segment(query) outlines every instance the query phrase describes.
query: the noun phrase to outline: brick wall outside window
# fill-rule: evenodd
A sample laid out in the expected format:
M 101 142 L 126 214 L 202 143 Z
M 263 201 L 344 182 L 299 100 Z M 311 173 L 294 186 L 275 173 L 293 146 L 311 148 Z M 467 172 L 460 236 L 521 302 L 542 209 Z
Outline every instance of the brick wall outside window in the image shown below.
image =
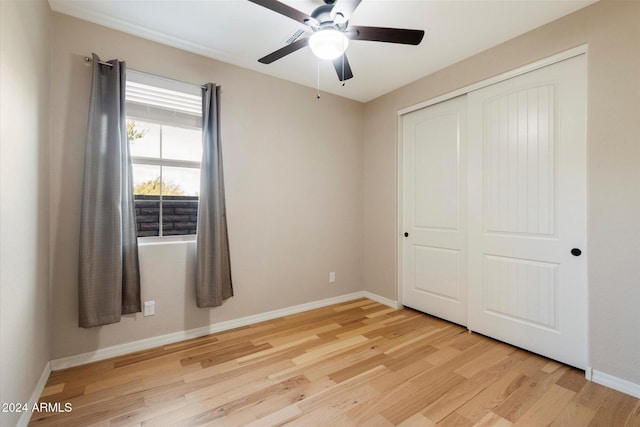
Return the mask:
M 190 235 L 196 233 L 198 202 L 198 197 L 194 196 L 163 196 L 162 201 L 162 210 L 163 236 L 180 235 Z M 160 223 L 160 203 L 159 196 L 139 195 L 135 195 L 135 206 L 138 237 L 158 236 Z

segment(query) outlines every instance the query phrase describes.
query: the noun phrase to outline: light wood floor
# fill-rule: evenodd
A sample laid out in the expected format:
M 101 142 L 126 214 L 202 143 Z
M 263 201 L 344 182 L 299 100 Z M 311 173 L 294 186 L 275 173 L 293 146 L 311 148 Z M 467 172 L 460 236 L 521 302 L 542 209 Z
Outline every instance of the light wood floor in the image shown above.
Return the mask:
M 73 411 L 64 414 L 34 413 L 30 425 L 83 426 L 87 425 L 108 426 L 276 425 L 343 426 L 548 426 L 640 426 L 640 400 L 585 380 L 583 372 L 477 334 L 470 334 L 462 327 L 407 309 L 394 310 L 365 298 L 104 361 L 52 373 L 40 402 L 72 403 Z

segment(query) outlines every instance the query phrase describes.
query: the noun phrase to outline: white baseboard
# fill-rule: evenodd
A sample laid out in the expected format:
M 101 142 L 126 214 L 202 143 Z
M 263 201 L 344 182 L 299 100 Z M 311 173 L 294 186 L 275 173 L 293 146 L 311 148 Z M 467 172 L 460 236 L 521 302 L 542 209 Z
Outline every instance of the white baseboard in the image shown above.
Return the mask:
M 45 387 L 50 375 L 52 370 L 50 362 L 47 362 L 42 373 L 40 378 L 30 397 L 28 403 L 29 411 L 23 412 L 17 423 L 17 427 L 25 427 L 29 424 L 32 414 L 31 408 L 34 408 L 40 397 Z
M 591 381 L 593 381 L 593 370 L 591 367 L 587 366 L 585 369 L 585 376 L 586 380 Z
M 367 298 L 377 302 L 388 306 L 392 308 L 397 309 L 401 307 L 401 304 L 397 301 L 392 300 L 385 297 L 380 296 L 376 294 L 371 293 L 367 291 L 363 291 L 363 296 Z
M 591 369 L 591 380 L 596 383 L 610 388 L 637 398 L 640 398 L 640 384 L 637 384 L 594 369 Z
M 190 330 L 177 332 L 141 340 L 100 349 L 95 351 L 52 360 L 51 365 L 51 370 L 58 370 L 81 365 L 156 347 L 232 329 L 272 319 L 357 299 L 364 297 L 397 309 L 397 302 L 388 299 L 368 292 L 361 291 L 353 293 L 271 311 L 259 314 L 221 322 Z

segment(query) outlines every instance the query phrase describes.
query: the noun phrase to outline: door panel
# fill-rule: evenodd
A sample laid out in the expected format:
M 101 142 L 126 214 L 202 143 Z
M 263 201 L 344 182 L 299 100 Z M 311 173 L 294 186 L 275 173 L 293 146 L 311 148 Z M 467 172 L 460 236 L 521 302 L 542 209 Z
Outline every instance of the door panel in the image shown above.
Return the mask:
M 468 94 L 469 134 L 474 136 L 469 145 L 469 217 L 469 297 L 468 328 L 580 368 L 586 367 L 586 256 L 574 257 L 570 252 L 573 247 L 586 249 L 586 66 L 584 56 L 579 56 Z
M 556 318 L 557 282 L 558 264 L 524 260 L 501 256 L 484 255 L 484 279 L 485 310 L 490 313 L 536 326 L 541 325 L 553 329 L 557 328 Z
M 413 127 L 413 155 L 415 218 L 415 226 L 424 229 L 459 230 L 459 206 L 460 168 L 458 154 L 458 138 L 459 114 L 455 112 L 444 112 L 440 114 L 430 111 L 427 116 L 408 121 Z
M 403 116 L 403 224 L 408 235 L 403 242 L 403 264 L 402 301 L 404 305 L 461 324 L 466 324 L 466 182 L 466 167 L 464 159 L 466 124 L 466 97 L 461 97 Z
M 514 92 L 502 94 L 484 102 L 484 131 L 486 136 L 484 172 L 485 186 L 485 231 L 496 233 L 523 233 L 529 235 L 553 235 L 555 215 L 554 202 L 555 175 L 554 116 L 554 85 L 544 85 L 536 88 L 517 88 Z
M 447 249 L 426 246 L 414 245 L 413 248 L 415 280 L 414 282 L 416 290 L 432 294 L 436 296 L 456 302 L 460 301 L 460 275 L 461 267 L 459 250 Z

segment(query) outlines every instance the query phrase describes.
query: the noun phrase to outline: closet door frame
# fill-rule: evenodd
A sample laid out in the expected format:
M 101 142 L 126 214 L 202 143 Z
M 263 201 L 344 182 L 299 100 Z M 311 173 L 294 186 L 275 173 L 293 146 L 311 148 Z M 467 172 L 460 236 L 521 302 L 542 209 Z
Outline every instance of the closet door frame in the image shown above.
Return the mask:
M 518 68 L 490 78 L 464 87 L 448 93 L 399 110 L 397 114 L 397 156 L 397 198 L 396 202 L 397 210 L 396 218 L 397 222 L 397 238 L 396 249 L 397 257 L 396 261 L 397 279 L 396 285 L 397 305 L 401 307 L 403 299 L 403 246 L 404 242 L 403 205 L 404 196 L 403 189 L 403 116 L 407 114 L 469 93 L 486 87 L 560 62 L 581 55 L 585 55 L 588 64 L 588 45 L 584 44 Z M 589 338 L 589 325 L 587 321 L 587 343 L 586 366 L 585 372 L 587 376 L 590 371 Z M 589 318 L 588 307 L 589 296 L 587 291 L 586 300 L 587 319 Z

